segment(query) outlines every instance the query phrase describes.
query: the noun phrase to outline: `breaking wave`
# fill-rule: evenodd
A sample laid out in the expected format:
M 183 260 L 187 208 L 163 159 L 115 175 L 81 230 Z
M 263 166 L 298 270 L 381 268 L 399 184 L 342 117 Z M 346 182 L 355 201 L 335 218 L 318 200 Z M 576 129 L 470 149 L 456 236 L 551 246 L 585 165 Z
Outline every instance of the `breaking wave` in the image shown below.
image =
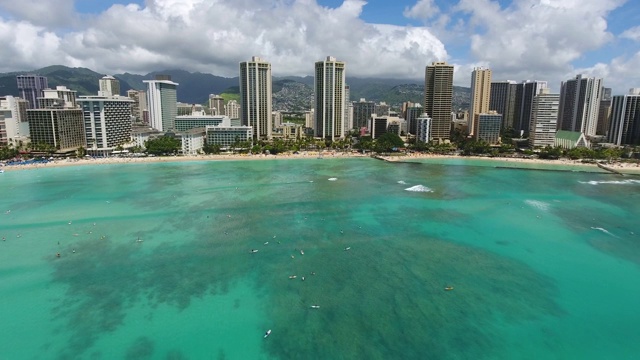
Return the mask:
M 338 179 L 334 177 L 333 178 L 329 178 L 328 181 L 337 181 Z
M 406 182 L 401 180 L 396 183 L 406 185 Z
M 640 180 L 628 179 L 630 180 L 610 181 L 580 181 L 580 183 L 585 184 L 595 185 L 606 184 L 628 185 L 631 184 L 640 184 Z
M 616 237 L 618 237 L 611 233 L 607 230 L 601 227 L 591 227 L 591 229 L 600 231 L 611 236 Z
M 525 203 L 529 205 L 530 206 L 543 211 L 548 211 L 549 209 L 550 204 L 542 201 L 534 200 L 525 200 Z
M 417 186 L 410 187 L 405 189 L 406 191 L 415 192 L 432 192 L 434 191 L 430 188 L 422 185 L 415 185 Z

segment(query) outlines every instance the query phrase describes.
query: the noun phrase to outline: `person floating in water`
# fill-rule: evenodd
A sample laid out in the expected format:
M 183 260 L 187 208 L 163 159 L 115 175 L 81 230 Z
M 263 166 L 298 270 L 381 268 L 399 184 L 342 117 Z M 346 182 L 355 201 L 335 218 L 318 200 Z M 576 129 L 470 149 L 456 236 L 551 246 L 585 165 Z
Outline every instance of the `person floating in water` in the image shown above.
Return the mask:
M 61 254 L 60 253 L 56 253 L 56 257 L 59 258 L 61 257 Z

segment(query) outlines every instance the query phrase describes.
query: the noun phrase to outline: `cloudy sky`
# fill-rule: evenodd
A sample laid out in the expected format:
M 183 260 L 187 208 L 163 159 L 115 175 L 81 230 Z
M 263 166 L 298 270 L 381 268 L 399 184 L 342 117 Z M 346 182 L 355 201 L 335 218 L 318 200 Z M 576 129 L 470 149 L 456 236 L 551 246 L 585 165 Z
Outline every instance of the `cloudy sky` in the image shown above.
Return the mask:
M 143 74 L 151 71 L 178 68 L 230 77 L 237 76 L 239 62 L 256 55 L 271 62 L 274 76 L 312 75 L 314 62 L 330 55 L 347 62 L 348 76 L 395 78 L 417 80 L 424 79 L 424 66 L 433 61 L 446 61 L 455 65 L 456 85 L 469 86 L 470 73 L 475 65 L 492 68 L 494 80 L 546 79 L 554 90 L 558 90 L 560 82 L 581 73 L 603 77 L 606 86 L 613 87 L 615 94 L 625 93 L 630 87 L 640 87 L 640 0 L 284 0 L 0 0 L 0 71 L 24 71 L 55 64 L 87 67 L 106 74 L 129 72 Z

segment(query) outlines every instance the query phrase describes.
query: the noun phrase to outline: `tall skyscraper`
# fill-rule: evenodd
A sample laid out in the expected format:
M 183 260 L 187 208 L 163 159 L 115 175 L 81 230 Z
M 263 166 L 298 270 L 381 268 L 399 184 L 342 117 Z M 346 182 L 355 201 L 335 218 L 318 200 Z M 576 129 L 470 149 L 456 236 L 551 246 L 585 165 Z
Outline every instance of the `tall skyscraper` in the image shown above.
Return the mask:
M 612 103 L 610 127 L 608 133 L 608 142 L 618 145 L 640 145 L 640 89 L 630 89 L 629 94 L 623 95 L 613 96 Z
M 526 80 L 521 83 L 517 84 L 516 89 L 514 125 L 513 128 L 518 134 L 523 133 L 527 136 L 530 130 L 531 115 L 534 97 L 540 93 L 541 89 L 547 88 L 547 82 L 535 80 L 534 81 Z
M 329 56 L 323 61 L 315 62 L 315 136 L 327 139 L 335 140 L 344 137 L 345 129 L 345 96 L 346 76 L 345 69 L 346 65 L 344 62 L 338 61 L 333 57 Z
M 88 96 L 79 98 L 78 102 L 83 112 L 85 134 L 87 145 L 86 147 L 88 151 L 93 151 L 94 154 L 107 155 L 117 147 L 131 141 L 131 132 L 132 128 L 131 113 L 131 105 L 135 102 L 128 97 L 114 96 Z
M 612 101 L 612 89 L 610 88 L 603 87 L 602 95 L 599 108 L 598 117 L 598 122 L 596 132 L 597 135 L 607 135 L 610 125 L 610 120 Z
M 344 108 L 345 113 L 344 117 L 345 127 L 345 132 L 347 132 L 352 129 L 354 128 L 353 117 L 353 104 L 350 99 L 350 89 L 349 85 L 345 85 Z
M 598 78 L 589 78 L 582 75 L 578 75 L 573 79 L 565 81 L 561 83 L 560 104 L 558 119 L 558 130 L 563 130 L 583 133 L 586 136 L 592 136 L 596 135 L 599 110 L 602 93 L 602 79 Z
M 166 79 L 160 80 L 156 76 L 156 80 L 144 80 L 148 87 L 147 94 L 147 103 L 149 114 L 150 126 L 157 130 L 166 132 L 175 128 L 175 118 L 177 115 L 177 87 L 179 84 Z
M 29 109 L 34 109 L 38 108 L 37 98 L 43 97 L 43 90 L 48 88 L 48 81 L 46 77 L 37 75 L 17 75 L 17 86 L 20 93 L 20 97 L 28 101 L 29 103 Z
M 543 89 L 538 95 L 534 97 L 532 111 L 531 125 L 529 135 L 529 144 L 533 147 L 537 147 L 554 146 L 557 123 L 560 94 L 550 94 L 548 89 Z
M 259 139 L 264 138 L 271 139 L 272 135 L 272 85 L 271 64 L 258 57 L 253 56 L 251 61 L 243 62 L 240 63 L 240 74 L 239 78 L 240 84 L 241 108 L 242 126 L 251 126 L 253 129 L 253 135 L 255 139 Z
M 431 133 L 431 138 L 440 141 L 450 139 L 453 90 L 453 77 L 454 67 L 444 62 L 434 62 L 427 66 L 425 72 L 425 96 L 424 111 L 432 118 Z
M 491 70 L 480 67 L 478 67 L 473 70 L 471 78 L 471 107 L 468 122 L 468 128 L 469 134 L 474 134 L 475 124 L 479 115 L 480 114 L 488 113 L 489 109 L 491 86 Z
M 425 114 L 421 104 L 416 103 L 406 108 L 405 115 L 405 119 L 407 123 L 407 128 L 408 133 L 412 135 L 417 136 L 418 118 Z M 429 120 L 429 127 L 430 125 L 431 120 Z
M 513 128 L 514 125 L 515 111 L 516 93 L 517 85 L 515 81 L 507 80 L 508 81 L 492 82 L 491 85 L 489 107 L 489 109 L 503 115 L 503 121 L 502 128 L 504 129 Z
M 371 117 L 371 115 L 375 113 L 375 102 L 371 101 L 367 101 L 363 98 L 361 98 L 360 101 L 353 103 L 353 128 L 360 129 L 368 126 L 368 122 Z
M 144 122 L 144 112 L 147 108 L 147 102 L 146 95 L 145 91 L 141 90 L 134 90 L 132 89 L 127 91 L 127 96 L 133 101 L 131 104 L 131 115 L 135 117 L 135 122 Z
M 225 115 L 224 99 L 220 96 L 215 94 L 210 94 L 209 97 L 209 108 L 211 112 L 211 115 L 215 116 L 218 115 Z
M 237 102 L 236 100 L 230 100 L 225 106 L 225 114 L 231 119 L 240 119 L 241 115 L 241 110 L 240 106 Z
M 120 84 L 118 80 L 112 76 L 107 75 L 100 79 L 99 80 L 99 91 L 98 96 L 109 96 L 120 95 Z

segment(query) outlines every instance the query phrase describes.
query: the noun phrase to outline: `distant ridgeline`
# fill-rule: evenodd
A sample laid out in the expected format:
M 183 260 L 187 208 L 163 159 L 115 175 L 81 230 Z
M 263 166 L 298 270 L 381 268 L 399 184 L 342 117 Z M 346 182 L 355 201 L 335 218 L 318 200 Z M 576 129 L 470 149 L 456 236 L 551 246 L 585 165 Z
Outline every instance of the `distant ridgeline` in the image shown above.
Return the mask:
M 0 73 L 0 96 L 7 95 L 19 96 L 16 80 L 16 75 L 32 73 L 46 76 L 50 87 L 62 85 L 77 91 L 79 95 L 95 95 L 98 91 L 98 80 L 105 75 L 112 75 L 120 81 L 121 96 L 131 89 L 146 89 L 143 79 L 153 79 L 156 74 L 170 74 L 173 81 L 179 83 L 177 94 L 179 102 L 190 103 L 207 104 L 209 94 L 221 94 L 226 101 L 233 99 L 239 100 L 238 77 L 228 78 L 202 73 L 193 73 L 182 70 L 165 70 L 144 75 L 126 73 L 122 74 L 102 74 L 86 68 L 73 68 L 57 65 L 40 69 L 20 72 Z M 378 102 L 382 101 L 394 105 L 407 101 L 423 103 L 424 85 L 423 80 L 405 80 L 347 77 L 347 83 L 350 87 L 350 101 L 357 101 L 362 98 Z M 314 78 L 310 76 L 273 78 L 273 110 L 301 111 L 312 108 Z M 455 109 L 467 109 L 470 102 L 470 88 L 454 86 L 453 104 Z

